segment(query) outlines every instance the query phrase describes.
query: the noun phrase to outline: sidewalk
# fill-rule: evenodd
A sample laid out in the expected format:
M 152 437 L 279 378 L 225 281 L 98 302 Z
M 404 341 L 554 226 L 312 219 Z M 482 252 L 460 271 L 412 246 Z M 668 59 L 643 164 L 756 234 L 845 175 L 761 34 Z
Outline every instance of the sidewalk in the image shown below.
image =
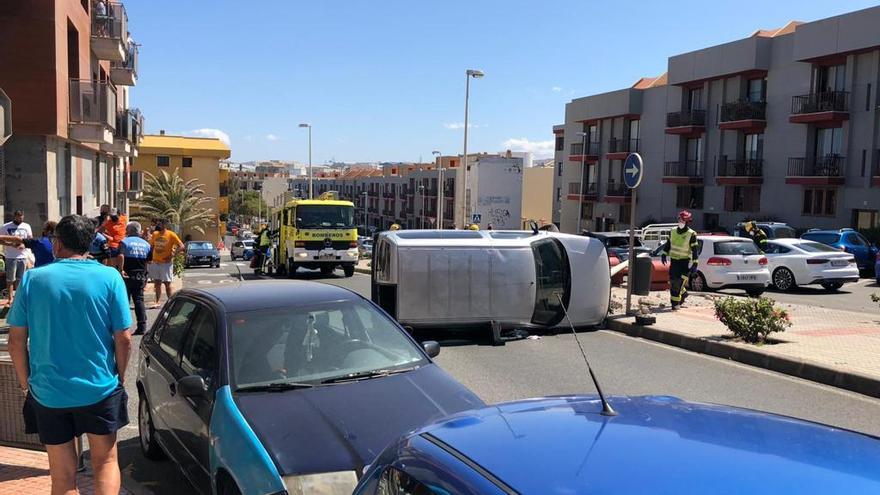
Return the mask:
M 355 270 L 357 273 L 361 273 L 369 275 L 371 274 L 371 259 L 360 259 L 356 265 Z
M 626 290 L 615 286 L 612 296 L 613 316 L 608 326 L 611 330 L 741 362 L 880 398 L 880 314 L 869 314 L 827 309 L 814 306 L 776 303 L 790 314 L 793 324 L 785 332 L 772 334 L 770 343 L 758 346 L 734 340 L 731 332 L 714 317 L 713 299 L 726 296 L 715 294 L 691 294 L 683 309 L 673 313 L 669 307 L 668 292 L 653 292 L 647 297 L 633 296 L 633 307 L 637 308 L 637 301 L 643 300 L 652 304 L 652 315 L 656 316 L 656 324 L 645 327 L 635 325 L 634 318 L 623 316 Z
M 39 495 L 50 493 L 50 481 L 48 459 L 45 452 L 13 448 L 0 445 L 0 494 Z M 85 495 L 94 493 L 94 482 L 90 465 L 86 470 L 77 475 L 77 485 L 80 493 Z M 131 494 L 128 490 L 122 487 L 121 494 Z

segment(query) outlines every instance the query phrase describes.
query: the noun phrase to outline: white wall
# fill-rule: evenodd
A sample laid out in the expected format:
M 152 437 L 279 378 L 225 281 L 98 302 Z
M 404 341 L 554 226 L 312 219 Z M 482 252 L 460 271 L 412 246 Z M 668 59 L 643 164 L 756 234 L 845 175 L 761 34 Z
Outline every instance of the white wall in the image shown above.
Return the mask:
M 473 189 L 477 192 L 476 203 L 472 211 L 481 215 L 481 227 L 486 228 L 490 222 L 495 229 L 520 229 L 522 203 L 523 159 L 516 158 L 480 157 L 476 170 L 476 183 Z

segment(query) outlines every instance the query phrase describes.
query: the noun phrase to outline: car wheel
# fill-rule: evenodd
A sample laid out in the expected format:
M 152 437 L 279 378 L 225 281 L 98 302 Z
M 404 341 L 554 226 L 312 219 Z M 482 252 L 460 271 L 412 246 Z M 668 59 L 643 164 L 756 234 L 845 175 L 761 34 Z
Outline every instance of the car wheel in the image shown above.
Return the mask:
M 217 491 L 218 495 L 242 495 L 242 493 L 233 480 L 227 475 L 222 477 L 222 482 L 220 482 Z
M 765 291 L 765 289 L 761 288 L 757 289 L 746 289 L 746 292 L 749 297 L 758 297 L 762 295 Z
M 161 460 L 167 457 L 158 442 L 155 435 L 155 431 L 150 410 L 149 405 L 145 397 L 139 393 L 138 418 L 139 438 L 141 449 L 145 457 L 152 460 Z
M 704 276 L 701 272 L 696 272 L 698 273 L 690 277 L 689 284 L 689 290 L 696 292 L 704 292 L 709 290 L 706 280 Z
M 295 278 L 297 269 L 297 265 L 296 264 L 293 260 L 294 259 L 290 258 L 287 263 L 287 276 L 290 278 Z
M 788 268 L 780 267 L 773 272 L 773 284 L 779 291 L 789 291 L 795 288 L 796 285 L 793 273 Z
M 843 285 L 842 283 L 834 282 L 835 283 L 831 283 L 825 282 L 827 283 L 821 283 L 821 285 L 826 291 L 831 292 L 837 292 Z
M 351 277 L 354 275 L 355 271 L 355 266 L 353 265 L 347 265 L 343 266 L 343 268 L 344 273 L 345 277 Z

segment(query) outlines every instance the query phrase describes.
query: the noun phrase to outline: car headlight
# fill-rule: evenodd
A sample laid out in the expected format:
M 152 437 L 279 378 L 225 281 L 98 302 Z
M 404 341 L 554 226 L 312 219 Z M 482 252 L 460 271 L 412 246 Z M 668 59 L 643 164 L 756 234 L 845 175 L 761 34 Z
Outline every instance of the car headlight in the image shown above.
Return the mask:
M 355 471 L 341 471 L 307 475 L 295 476 L 287 476 L 283 478 L 286 489 L 289 495 L 350 495 L 357 484 L 357 477 Z
M 310 255 L 306 252 L 300 252 L 296 254 L 298 255 L 297 256 L 301 258 L 306 258 Z

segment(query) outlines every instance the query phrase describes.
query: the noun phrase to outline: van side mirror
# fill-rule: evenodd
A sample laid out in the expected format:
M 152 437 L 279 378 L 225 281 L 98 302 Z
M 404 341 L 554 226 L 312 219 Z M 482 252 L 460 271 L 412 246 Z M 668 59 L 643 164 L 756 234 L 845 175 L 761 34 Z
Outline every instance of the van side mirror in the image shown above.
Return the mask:
M 208 389 L 204 380 L 201 376 L 195 375 L 189 375 L 178 380 L 177 385 L 177 390 L 180 395 L 184 397 L 189 397 L 193 398 L 198 397 L 205 397 Z
M 430 358 L 433 358 L 439 355 L 441 348 L 438 342 L 434 341 L 426 341 L 421 344 L 423 349 Z

